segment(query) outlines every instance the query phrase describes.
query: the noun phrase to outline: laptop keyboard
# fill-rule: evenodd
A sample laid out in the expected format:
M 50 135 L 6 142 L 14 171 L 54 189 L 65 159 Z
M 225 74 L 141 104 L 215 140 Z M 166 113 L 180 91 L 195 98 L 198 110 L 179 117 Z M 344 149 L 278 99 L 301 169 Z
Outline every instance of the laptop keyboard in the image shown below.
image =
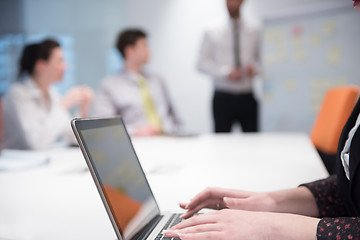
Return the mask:
M 173 238 L 167 237 L 164 235 L 162 233 L 163 230 L 170 228 L 175 225 L 182 221 L 183 220 L 180 216 L 182 215 L 180 214 L 172 214 L 168 221 L 167 222 L 163 227 L 159 234 L 158 234 L 154 240 L 181 240 L 178 238 Z

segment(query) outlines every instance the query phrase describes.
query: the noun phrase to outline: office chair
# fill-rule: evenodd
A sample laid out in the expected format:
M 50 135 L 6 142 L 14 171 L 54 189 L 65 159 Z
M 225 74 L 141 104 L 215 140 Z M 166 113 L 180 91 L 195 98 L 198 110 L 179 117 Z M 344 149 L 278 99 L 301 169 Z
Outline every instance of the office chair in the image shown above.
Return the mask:
M 331 174 L 335 173 L 336 157 L 338 142 L 343 128 L 355 105 L 359 94 L 359 90 L 357 86 L 344 86 L 342 87 L 334 87 L 329 89 L 326 93 L 311 133 L 311 139 L 326 167 L 330 175 Z

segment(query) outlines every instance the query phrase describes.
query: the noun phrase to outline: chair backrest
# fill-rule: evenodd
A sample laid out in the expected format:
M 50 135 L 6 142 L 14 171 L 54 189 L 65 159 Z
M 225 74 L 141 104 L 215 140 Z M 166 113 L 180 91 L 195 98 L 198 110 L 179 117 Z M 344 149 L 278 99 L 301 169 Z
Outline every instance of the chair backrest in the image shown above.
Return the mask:
M 311 139 L 316 148 L 326 153 L 333 154 L 337 153 L 337 147 L 341 132 L 356 103 L 359 93 L 359 88 L 356 86 L 345 86 L 343 87 L 336 87 L 332 88 L 327 91 L 321 107 L 311 133 Z

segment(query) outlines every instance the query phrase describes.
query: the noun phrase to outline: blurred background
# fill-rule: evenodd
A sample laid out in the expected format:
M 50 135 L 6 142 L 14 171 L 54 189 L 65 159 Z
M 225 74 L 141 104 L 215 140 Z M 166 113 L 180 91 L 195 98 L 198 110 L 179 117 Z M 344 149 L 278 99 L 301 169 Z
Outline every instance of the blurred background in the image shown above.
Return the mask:
M 185 131 L 203 133 L 212 131 L 211 99 L 213 91 L 211 79 L 197 71 L 196 64 L 204 31 L 214 24 L 227 21 L 228 17 L 224 0 L 101 0 L 0 0 L 0 95 L 3 95 L 17 76 L 17 64 L 20 52 L 24 44 L 50 36 L 56 38 L 62 45 L 68 67 L 64 80 L 57 86 L 62 93 L 75 84 L 87 84 L 95 90 L 104 76 L 118 72 L 122 65 L 122 59 L 113 46 L 118 32 L 127 27 L 142 27 L 149 35 L 149 41 L 152 55 L 147 68 L 163 77 L 168 86 L 173 103 L 184 124 Z M 352 1 L 324 0 L 313 1 L 307 0 L 246 0 L 242 12 L 244 17 L 262 28 L 261 58 L 262 70 L 256 82 L 256 93 L 261 102 L 261 131 L 297 131 L 310 132 L 325 92 L 332 86 L 353 84 L 360 85 L 360 29 L 356 24 L 360 22 L 360 14 L 351 9 Z

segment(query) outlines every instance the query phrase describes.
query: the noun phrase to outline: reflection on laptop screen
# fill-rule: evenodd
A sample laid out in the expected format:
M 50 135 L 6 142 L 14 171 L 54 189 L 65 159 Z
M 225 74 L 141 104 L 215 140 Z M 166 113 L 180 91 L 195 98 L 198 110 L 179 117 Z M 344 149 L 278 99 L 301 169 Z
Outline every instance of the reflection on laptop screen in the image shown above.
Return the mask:
M 129 239 L 135 234 L 159 212 L 157 205 L 151 191 L 135 153 L 128 135 L 122 122 L 120 119 L 106 119 L 107 123 L 102 126 L 88 126 L 93 123 L 83 122 L 78 122 L 78 129 L 84 145 L 86 149 L 102 190 L 119 229 L 125 239 Z

